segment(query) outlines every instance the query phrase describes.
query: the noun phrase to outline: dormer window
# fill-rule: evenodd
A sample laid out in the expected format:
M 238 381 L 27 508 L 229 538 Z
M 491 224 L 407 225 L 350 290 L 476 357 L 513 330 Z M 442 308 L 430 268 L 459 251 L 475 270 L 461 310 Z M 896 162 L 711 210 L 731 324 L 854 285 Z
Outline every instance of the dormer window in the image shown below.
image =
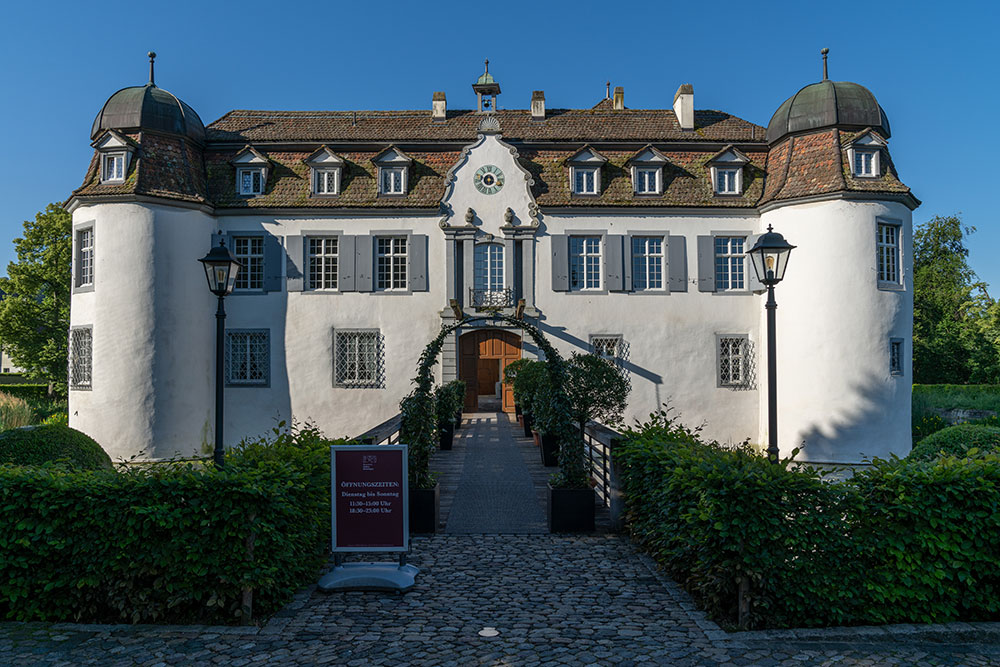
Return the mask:
M 601 168 L 608 161 L 605 157 L 589 146 L 585 146 L 566 161 L 570 171 L 570 188 L 573 195 L 596 196 L 601 193 Z
M 886 146 L 885 141 L 871 130 L 862 132 L 851 144 L 848 150 L 848 159 L 854 176 L 860 178 L 878 178 L 881 174 L 880 156 L 882 148 Z
M 109 130 L 92 144 L 99 152 L 99 175 L 100 183 L 123 183 L 126 179 L 131 158 L 137 146 L 126 137 L 113 130 Z
M 635 195 L 660 195 L 663 191 L 663 168 L 669 161 L 663 154 L 651 146 L 647 145 L 625 163 L 631 168 L 634 191 Z
M 303 161 L 310 166 L 311 172 L 312 189 L 311 194 L 315 196 L 334 196 L 340 194 L 341 182 L 341 177 L 345 161 L 325 146 L 323 146 Z
M 743 173 L 746 166 L 750 162 L 746 155 L 734 147 L 731 144 L 711 158 L 707 163 L 710 168 L 713 190 L 716 195 L 727 196 L 737 196 L 743 194 Z
M 413 160 L 394 146 L 390 146 L 372 160 L 378 168 L 378 194 L 385 196 L 402 196 L 407 194 L 409 170 Z
M 236 169 L 236 192 L 242 196 L 256 196 L 264 194 L 270 161 L 267 157 L 252 147 L 248 145 L 238 153 L 231 162 Z

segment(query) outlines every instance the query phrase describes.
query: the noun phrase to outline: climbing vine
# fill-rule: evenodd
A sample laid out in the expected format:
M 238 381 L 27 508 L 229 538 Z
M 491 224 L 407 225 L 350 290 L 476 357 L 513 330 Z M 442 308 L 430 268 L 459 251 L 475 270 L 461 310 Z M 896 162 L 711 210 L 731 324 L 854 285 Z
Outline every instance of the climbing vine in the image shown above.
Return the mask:
M 579 430 L 574 423 L 570 401 L 565 389 L 568 376 L 567 363 L 538 328 L 531 324 L 500 313 L 495 313 L 488 316 L 472 317 L 467 316 L 452 325 L 443 325 L 437 336 L 427 344 L 418 362 L 416 375 L 413 379 L 414 390 L 400 403 L 402 418 L 399 440 L 410 445 L 410 485 L 414 488 L 429 488 L 434 486 L 434 479 L 429 469 L 429 460 L 438 443 L 438 428 L 433 393 L 433 367 L 437 362 L 445 340 L 454 331 L 473 322 L 489 320 L 502 321 L 522 329 L 534 342 L 545 358 L 552 390 L 551 397 L 552 433 L 559 441 L 559 454 L 560 474 L 553 481 L 555 486 L 581 488 L 587 487 L 587 473 L 584 461 L 584 444 Z

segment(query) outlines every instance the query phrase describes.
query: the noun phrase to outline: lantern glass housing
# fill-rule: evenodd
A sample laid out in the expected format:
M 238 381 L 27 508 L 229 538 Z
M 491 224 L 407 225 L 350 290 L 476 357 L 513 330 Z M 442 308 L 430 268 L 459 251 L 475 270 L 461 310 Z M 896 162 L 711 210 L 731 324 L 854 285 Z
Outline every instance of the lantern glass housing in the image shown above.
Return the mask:
M 232 292 L 241 264 L 226 246 L 224 240 L 220 240 L 219 246 L 212 247 L 207 255 L 199 260 L 203 264 L 210 291 L 217 296 L 226 296 Z
M 780 233 L 772 231 L 772 227 L 769 224 L 768 231 L 760 236 L 749 252 L 757 278 L 763 284 L 769 287 L 773 286 L 780 282 L 784 276 L 791 250 L 796 247 L 787 242 Z

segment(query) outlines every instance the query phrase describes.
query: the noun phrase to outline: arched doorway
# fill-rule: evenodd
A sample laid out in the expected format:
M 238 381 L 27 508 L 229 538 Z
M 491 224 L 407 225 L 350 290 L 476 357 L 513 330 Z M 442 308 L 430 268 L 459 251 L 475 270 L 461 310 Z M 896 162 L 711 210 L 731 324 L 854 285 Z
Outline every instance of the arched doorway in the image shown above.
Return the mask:
M 505 412 L 514 412 L 513 388 L 502 382 L 503 372 L 509 363 L 521 357 L 521 337 L 513 332 L 497 329 L 477 329 L 461 335 L 459 339 L 459 377 L 466 382 L 465 411 L 475 411 L 480 409 L 480 397 L 495 397 L 501 409 Z

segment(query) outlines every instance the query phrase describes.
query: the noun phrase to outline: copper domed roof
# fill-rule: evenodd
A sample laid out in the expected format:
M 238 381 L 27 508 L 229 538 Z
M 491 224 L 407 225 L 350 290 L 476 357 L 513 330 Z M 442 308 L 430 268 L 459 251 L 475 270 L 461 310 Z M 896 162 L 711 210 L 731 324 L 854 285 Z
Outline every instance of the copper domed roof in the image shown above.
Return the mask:
M 770 143 L 774 143 L 788 134 L 831 126 L 870 127 L 880 130 L 887 139 L 890 135 L 890 128 L 887 116 L 873 95 L 867 88 L 851 82 L 825 80 L 808 85 L 784 102 L 774 114 L 768 125 L 766 139 Z
M 110 97 L 96 117 L 92 127 L 91 138 L 95 139 L 104 131 L 109 129 L 124 130 L 134 129 L 155 130 L 186 136 L 199 143 L 203 143 L 205 138 L 205 128 L 199 116 L 191 107 L 169 92 L 150 83 L 143 86 L 130 87 L 120 90 Z

